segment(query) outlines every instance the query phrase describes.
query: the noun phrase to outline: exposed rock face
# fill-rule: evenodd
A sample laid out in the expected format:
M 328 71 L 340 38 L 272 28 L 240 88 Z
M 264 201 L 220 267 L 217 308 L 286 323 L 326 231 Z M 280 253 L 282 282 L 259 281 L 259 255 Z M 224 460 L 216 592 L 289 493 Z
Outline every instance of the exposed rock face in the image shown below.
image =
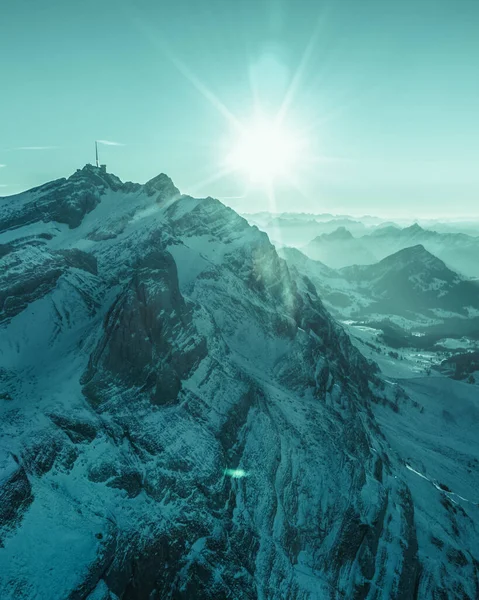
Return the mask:
M 156 195 L 156 199 L 159 203 L 163 200 L 173 200 L 180 197 L 180 192 L 174 185 L 171 179 L 163 173 L 150 180 L 144 185 L 144 189 L 148 196 Z
M 2 450 L 0 454 L 0 465 L 1 469 L 0 488 L 0 528 L 9 527 L 13 527 L 21 518 L 23 513 L 28 507 L 33 500 L 32 490 L 24 468 L 19 463 L 17 458 L 11 454 Z M 0 536 L 0 544 L 3 542 Z
M 100 169 L 87 165 L 67 179 L 61 179 L 39 187 L 13 198 L 13 205 L 21 206 L 21 210 L 5 211 L 0 222 L 0 232 L 41 221 L 45 222 L 54 221 L 67 224 L 71 228 L 78 227 L 86 214 L 92 211 L 98 204 L 107 189 L 116 190 L 120 189 L 123 185 L 118 178 L 109 174 L 103 174 Z
M 146 257 L 139 259 L 130 284 L 114 303 L 106 317 L 104 336 L 91 357 L 89 367 L 82 380 L 86 383 L 85 394 L 95 404 L 101 402 L 101 389 L 108 388 L 115 382 L 127 389 L 134 388 L 149 392 L 151 401 L 155 404 L 165 404 L 175 401 L 181 388 L 181 380 L 187 378 L 192 369 L 206 356 L 206 341 L 198 335 L 192 321 L 192 307 L 187 305 L 180 293 L 175 262 L 168 252 L 153 249 Z
M 0 267 L 3 275 L 0 281 L 0 322 L 6 319 L 10 319 L 23 310 L 31 303 L 45 296 L 55 288 L 59 279 L 70 268 L 78 269 L 96 275 L 96 259 L 91 255 L 76 249 L 69 249 L 57 251 L 50 251 L 41 245 L 32 245 L 27 242 L 20 244 L 2 258 L 0 256 Z
M 403 466 L 390 448 L 370 409 L 377 397 L 393 393 L 332 319 L 307 278 L 293 276 L 266 236 L 216 200 L 183 197 L 163 174 L 133 193 L 116 180 L 75 230 L 49 228 L 52 238 L 39 245 L 26 244 L 30 254 L 18 254 L 17 286 L 32 279 L 34 273 L 53 273 L 45 283 L 31 284 L 2 324 L 0 384 L 5 388 L 0 433 L 19 459 L 8 472 L 19 478 L 21 493 L 13 486 L 5 488 L 17 508 L 2 524 L 4 547 L 0 549 L 0 594 L 2 598 L 140 599 L 279 598 L 305 599 L 325 598 L 378 599 L 435 598 L 458 585 L 472 598 L 476 583 L 456 573 L 462 555 L 454 554 L 455 564 L 446 562 L 440 549 L 430 558 L 420 552 L 414 500 L 403 478 Z M 462 515 L 454 518 L 458 536 L 474 550 Z M 32 558 L 22 540 L 41 539 L 41 551 Z M 22 220 L 22 206 L 7 210 L 10 219 Z M 10 231 L 5 244 L 15 244 L 17 237 Z M 42 328 L 32 327 L 33 316 L 43 322 Z M 440 577 L 434 568 L 442 560 Z

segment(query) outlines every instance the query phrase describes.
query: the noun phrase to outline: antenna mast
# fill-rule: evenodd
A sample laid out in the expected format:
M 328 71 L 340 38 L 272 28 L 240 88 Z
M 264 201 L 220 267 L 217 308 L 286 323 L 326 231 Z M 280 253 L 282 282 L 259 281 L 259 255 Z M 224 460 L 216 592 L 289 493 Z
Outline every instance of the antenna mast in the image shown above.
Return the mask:
M 98 169 L 99 165 L 98 148 L 98 144 L 96 140 L 95 142 L 96 159 L 96 166 Z

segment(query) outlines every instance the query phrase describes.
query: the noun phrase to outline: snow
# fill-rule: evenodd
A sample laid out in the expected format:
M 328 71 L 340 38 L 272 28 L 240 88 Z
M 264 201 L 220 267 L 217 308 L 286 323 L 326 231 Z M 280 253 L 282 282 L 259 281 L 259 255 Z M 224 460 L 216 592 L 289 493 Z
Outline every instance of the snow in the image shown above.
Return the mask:
M 55 598 L 66 598 L 72 588 L 81 583 L 100 550 L 100 544 L 95 534 L 105 532 L 102 520 L 92 513 L 84 514 L 85 506 L 75 505 L 67 491 L 53 488 L 53 483 L 39 482 L 34 487 L 35 502 L 31 506 L 15 534 L 5 541 L 8 552 L 8 561 L 1 560 L 5 550 L 1 551 L 0 558 L 2 566 L 3 597 L 18 597 L 16 593 L 44 600 Z
M 394 422 L 386 420 L 388 412 L 378 407 L 379 421 L 393 444 L 406 461 L 406 466 L 408 470 L 429 481 L 436 490 L 440 490 L 439 484 L 446 484 L 457 498 L 479 505 L 479 473 L 477 469 L 470 469 L 470 465 L 479 460 L 479 445 L 477 441 L 476 429 L 479 423 L 479 398 L 475 386 L 443 377 L 433 377 L 401 380 L 401 385 L 420 407 L 416 409 L 401 410 L 394 417 Z
M 116 600 L 119 598 L 111 592 L 105 582 L 101 579 L 98 584 L 92 592 L 88 595 L 87 600 Z
M 478 343 L 468 338 L 464 337 L 459 339 L 453 338 L 444 338 L 439 340 L 435 345 L 451 350 L 465 350 L 474 349 Z
M 202 565 L 211 576 L 211 596 L 238 596 L 250 584 L 259 598 L 322 598 L 334 593 L 353 598 L 365 578 L 361 562 L 362 542 L 348 555 L 356 535 L 366 527 L 376 541 L 370 597 L 395 598 L 410 536 L 405 489 L 413 495 L 423 569 L 435 581 L 455 585 L 454 570 L 429 541 L 430 526 L 451 546 L 458 543 L 440 499 L 446 496 L 477 518 L 478 388 L 436 376 L 420 376 L 432 364 L 434 353 L 407 351 L 403 361 L 393 360 L 374 328 L 343 323 L 354 343 L 367 357 L 378 362 L 386 379 L 384 397 L 391 398 L 403 387 L 409 395 L 394 412 L 388 404 L 357 396 L 356 388 L 366 364 L 333 332 L 336 326 L 326 314 L 322 335 L 296 325 L 294 294 L 306 299 L 299 277 L 293 289 L 289 271 L 279 272 L 277 257 L 266 236 L 216 201 L 183 197 L 161 202 L 141 189 L 131 192 L 106 190 L 99 205 L 74 229 L 49 223 L 32 224 L 4 233 L 1 242 L 48 231 L 54 236 L 43 246 L 50 251 L 75 248 L 91 252 L 98 261 L 98 276 L 68 267 L 53 289 L 0 326 L 0 359 L 11 400 L 0 405 L 0 478 L 5 483 L 19 468 L 7 448 L 26 463 L 35 500 L 4 537 L 0 553 L 0 588 L 2 600 L 68 598 L 86 582 L 88 600 L 114 598 L 102 576 L 113 555 L 125 561 L 126 572 L 164 536 L 178 544 L 178 563 L 154 568 L 174 572 L 176 590 L 187 590 L 195 565 Z M 194 337 L 177 326 L 174 334 L 179 354 L 204 337 L 208 352 L 183 380 L 175 403 L 153 406 L 145 395 L 114 381 L 103 404 L 94 407 L 84 396 L 81 380 L 93 352 L 105 338 L 104 321 L 116 299 L 130 284 L 138 261 L 153 248 L 168 249 L 177 264 L 179 286 L 192 316 Z M 72 440 L 67 430 L 54 423 L 55 414 L 88 423 L 95 432 L 91 439 Z M 18 275 L 42 261 L 42 247 L 21 249 Z M 43 472 L 25 460 L 55 447 L 55 461 Z M 475 534 L 465 519 L 458 524 L 464 545 L 476 552 Z M 330 289 L 351 290 L 341 278 L 330 276 Z M 150 278 L 151 289 L 168 291 L 167 283 Z M 117 481 L 124 474 L 133 474 L 132 490 Z M 374 472 L 378 460 L 385 462 L 380 479 Z M 317 389 L 324 372 L 326 393 Z M 466 587 L 471 580 L 469 571 L 462 579 Z M 362 298 L 352 290 L 356 306 Z M 346 364 L 344 376 L 336 363 Z M 318 266 L 317 279 L 325 272 Z

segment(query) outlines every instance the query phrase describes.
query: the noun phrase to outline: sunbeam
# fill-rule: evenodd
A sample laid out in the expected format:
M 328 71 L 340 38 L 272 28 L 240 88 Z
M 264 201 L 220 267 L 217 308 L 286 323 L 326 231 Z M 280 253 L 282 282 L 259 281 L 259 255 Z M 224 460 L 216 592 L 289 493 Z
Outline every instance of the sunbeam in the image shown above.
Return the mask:
M 199 192 L 203 188 L 208 185 L 224 178 L 233 173 L 233 168 L 225 166 L 213 174 L 200 181 L 188 186 L 189 192 L 192 193 Z
M 224 104 L 193 72 L 188 66 L 170 52 L 166 50 L 168 56 L 173 64 L 179 71 L 197 90 L 213 107 L 217 109 L 220 114 L 226 118 L 230 125 L 232 125 L 237 130 L 241 129 L 241 125 L 238 120 Z
M 302 55 L 301 59 L 286 93 L 277 115 L 277 119 L 281 124 L 283 122 L 298 91 L 300 84 L 317 42 L 323 23 L 324 17 L 322 14 L 318 19 L 316 26 L 308 42 Z

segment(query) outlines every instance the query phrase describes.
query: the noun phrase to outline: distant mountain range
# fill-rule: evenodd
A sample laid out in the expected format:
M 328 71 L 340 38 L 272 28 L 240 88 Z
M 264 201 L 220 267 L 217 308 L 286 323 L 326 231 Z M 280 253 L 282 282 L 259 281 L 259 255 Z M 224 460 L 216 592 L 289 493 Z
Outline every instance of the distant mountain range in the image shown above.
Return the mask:
M 422 245 L 427 250 L 445 262 L 451 269 L 470 277 L 479 277 L 479 238 L 461 233 L 440 233 L 424 229 L 417 224 L 402 229 L 395 226 L 389 226 L 378 228 L 366 235 L 356 237 L 342 227 L 327 235 L 320 235 L 304 246 L 302 250 L 313 259 L 322 261 L 329 266 L 336 268 L 358 264 L 371 264 L 397 251 L 416 245 Z
M 417 223 L 423 228 L 442 233 L 463 233 L 475 236 L 479 236 L 479 216 L 472 216 L 468 218 L 442 219 L 412 218 L 383 218 L 372 215 L 353 216 L 348 214 L 318 213 L 301 213 L 291 212 L 273 213 L 266 211 L 254 213 L 244 213 L 243 216 L 250 222 L 264 226 L 268 224 L 272 219 L 279 219 L 283 222 L 296 223 L 303 221 L 314 221 L 321 224 L 326 225 L 331 222 L 338 221 L 336 222 L 346 221 L 350 223 L 359 223 L 367 229 L 371 230 L 388 225 L 394 226 L 398 228 L 405 228 Z
M 309 259 L 297 249 L 283 248 L 280 253 L 298 272 L 310 278 L 317 288 L 324 302 L 333 313 L 344 317 L 374 315 L 397 315 L 414 320 L 419 315 L 437 319 L 446 319 L 452 317 L 479 316 L 479 282 L 471 281 L 448 268 L 444 262 L 432 254 L 421 245 L 415 245 L 398 251 L 376 263 L 371 265 L 356 265 L 335 270 L 320 262 Z M 344 240 L 350 244 L 361 242 L 343 231 L 338 231 L 328 236 L 322 236 L 322 239 Z
M 390 227 L 376 230 L 361 240 L 378 258 L 383 258 L 395 251 L 415 245 L 421 244 L 430 252 L 445 262 L 451 269 L 470 277 L 479 277 L 479 237 L 472 236 L 461 233 L 440 233 L 422 228 L 418 224 L 402 229 Z
M 334 269 L 355 264 L 372 264 L 399 250 L 419 244 L 445 262 L 449 268 L 469 277 L 479 278 L 479 221 L 442 223 L 435 221 L 425 221 L 423 227 L 418 222 L 406 225 L 366 215 L 362 217 L 352 217 L 348 215 L 288 213 L 274 214 L 265 212 L 245 215 L 250 222 L 266 232 L 277 247 L 292 246 L 299 248 L 313 259 L 321 261 Z
M 357 238 L 353 236 L 349 230 L 342 226 L 328 234 L 324 233 L 315 238 L 301 250 L 311 258 L 320 261 L 333 268 L 340 268 L 354 263 L 350 262 L 353 260 L 355 264 L 370 264 L 376 262 L 376 255 L 362 242 L 363 238 Z
M 315 217 L 310 215 L 301 216 L 297 215 L 292 216 L 284 215 L 271 216 L 267 214 L 247 215 L 250 224 L 254 224 L 267 233 L 271 239 L 277 245 L 293 245 L 302 246 L 310 240 L 324 233 L 330 233 L 341 227 L 346 227 L 357 235 L 363 235 L 368 232 L 368 227 L 361 222 L 348 217 L 335 217 L 329 215 L 323 220 L 326 215 L 319 215 Z

